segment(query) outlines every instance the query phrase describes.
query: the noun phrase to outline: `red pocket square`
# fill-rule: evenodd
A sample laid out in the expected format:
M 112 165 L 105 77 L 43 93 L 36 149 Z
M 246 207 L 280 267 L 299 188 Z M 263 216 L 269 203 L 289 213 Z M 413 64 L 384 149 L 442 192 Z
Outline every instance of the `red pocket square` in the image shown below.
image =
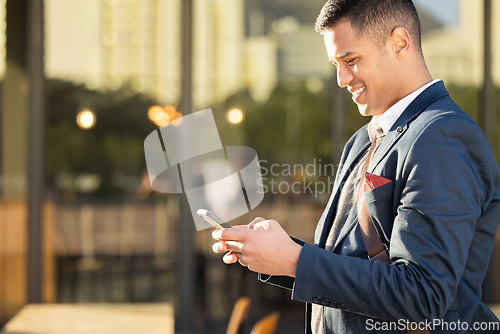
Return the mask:
M 389 179 L 370 173 L 366 172 L 365 174 L 364 181 L 365 181 L 364 186 L 364 191 L 369 191 L 367 190 L 373 189 L 391 182 L 393 181 Z

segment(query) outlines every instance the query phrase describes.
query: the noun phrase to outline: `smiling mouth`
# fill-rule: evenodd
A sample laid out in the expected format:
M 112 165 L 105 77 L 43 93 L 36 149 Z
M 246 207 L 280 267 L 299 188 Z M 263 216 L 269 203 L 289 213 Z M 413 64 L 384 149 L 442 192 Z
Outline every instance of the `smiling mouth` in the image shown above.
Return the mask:
M 352 96 L 352 98 L 356 103 L 357 101 L 357 100 L 360 96 L 366 89 L 366 86 L 362 86 L 356 90 L 351 92 Z

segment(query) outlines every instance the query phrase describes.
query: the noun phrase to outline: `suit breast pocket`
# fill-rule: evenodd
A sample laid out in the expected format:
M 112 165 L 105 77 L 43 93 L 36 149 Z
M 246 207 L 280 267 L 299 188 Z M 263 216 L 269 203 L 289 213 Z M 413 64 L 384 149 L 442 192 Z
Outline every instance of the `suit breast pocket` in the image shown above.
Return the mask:
M 392 230 L 395 214 L 396 216 L 396 210 L 394 202 L 394 181 L 388 183 L 373 189 L 371 189 L 365 192 L 365 201 L 370 215 L 379 235 L 388 242 L 390 241 L 390 237 Z

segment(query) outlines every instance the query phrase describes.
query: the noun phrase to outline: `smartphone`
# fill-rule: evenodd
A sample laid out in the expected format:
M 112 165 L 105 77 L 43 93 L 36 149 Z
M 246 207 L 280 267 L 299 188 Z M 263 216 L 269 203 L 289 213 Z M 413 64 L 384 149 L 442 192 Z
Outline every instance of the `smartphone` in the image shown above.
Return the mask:
M 209 210 L 203 209 L 198 209 L 197 213 L 202 219 L 214 227 L 219 228 L 231 228 L 231 226 Z

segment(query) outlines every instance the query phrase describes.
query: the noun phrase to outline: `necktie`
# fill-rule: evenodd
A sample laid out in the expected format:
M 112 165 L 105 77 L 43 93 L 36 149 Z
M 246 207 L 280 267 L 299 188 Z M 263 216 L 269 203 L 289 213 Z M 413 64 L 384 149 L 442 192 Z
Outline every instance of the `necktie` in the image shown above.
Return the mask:
M 365 182 L 364 176 L 368 168 L 371 158 L 378 146 L 385 136 L 381 130 L 375 127 L 371 129 L 375 135 L 373 136 L 372 143 L 369 149 L 367 161 L 365 161 L 361 180 L 359 184 L 356 208 L 359 225 L 364 244 L 368 254 L 369 259 L 382 261 L 390 264 L 389 256 L 386 247 L 382 242 L 374 226 L 366 205 L 365 198 L 364 182 Z
M 372 139 L 372 143 L 370 147 L 369 151 L 372 150 L 371 157 L 370 154 L 368 159 L 372 159 L 371 158 L 382 141 L 385 137 L 386 136 L 381 126 L 376 123 L 370 123 L 368 129 L 368 130 L 370 134 L 370 138 Z M 374 146 L 373 150 L 372 146 Z
M 363 186 L 362 180 L 372 156 L 384 138 L 385 134 L 380 126 L 370 123 L 368 129 L 372 142 L 369 148 L 356 164 L 347 179 L 341 191 L 336 209 L 336 214 L 333 222 L 326 242 L 325 249 L 331 251 L 339 235 L 341 230 L 352 211 L 356 209 L 356 200 L 358 200 L 359 188 Z M 323 306 L 312 304 L 311 325 L 312 333 L 323 333 Z
M 359 186 L 367 167 L 366 161 L 369 161 L 378 146 L 385 137 L 385 135 L 381 127 L 370 123 L 368 129 L 370 136 L 372 139 L 372 143 L 367 152 L 359 160 L 354 167 L 343 186 L 340 194 L 336 209 L 336 214 L 330 230 L 329 235 L 326 241 L 325 250 L 332 250 L 333 247 L 345 222 L 348 218 L 351 212 L 356 206 L 357 195 Z

